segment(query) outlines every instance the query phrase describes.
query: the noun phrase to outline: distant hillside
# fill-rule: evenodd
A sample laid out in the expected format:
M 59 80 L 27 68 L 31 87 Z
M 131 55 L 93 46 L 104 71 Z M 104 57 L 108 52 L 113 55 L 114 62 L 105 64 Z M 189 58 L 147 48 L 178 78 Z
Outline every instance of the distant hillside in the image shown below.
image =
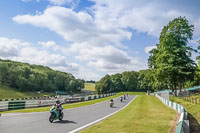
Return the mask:
M 0 84 L 13 88 L 19 91 L 24 91 L 28 92 L 33 91 L 39 91 L 43 90 L 45 92 L 53 92 L 57 90 L 70 92 L 70 93 L 79 91 L 84 87 L 84 83 L 82 80 L 76 79 L 75 78 L 72 74 L 53 70 L 48 67 L 46 67 L 39 65 L 31 65 L 27 63 L 24 63 L 7 60 L 1 60 L 0 58 Z
M 35 97 L 39 97 L 48 96 L 46 95 L 51 96 L 55 96 L 55 92 L 53 93 L 54 92 L 50 93 L 42 93 L 38 94 L 37 92 L 21 92 L 15 89 L 11 88 L 8 87 L 0 84 L 0 99 L 5 99 L 20 98 L 24 98 Z
M 84 86 L 85 86 L 84 89 L 86 90 L 95 91 L 95 84 L 93 83 L 85 83 Z

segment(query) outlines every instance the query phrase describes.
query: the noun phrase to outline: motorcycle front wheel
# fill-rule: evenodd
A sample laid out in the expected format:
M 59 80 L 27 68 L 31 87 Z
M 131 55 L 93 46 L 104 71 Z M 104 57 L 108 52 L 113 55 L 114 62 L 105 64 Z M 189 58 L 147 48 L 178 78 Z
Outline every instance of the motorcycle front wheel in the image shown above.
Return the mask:
M 51 122 L 53 122 L 55 118 L 55 114 L 53 113 L 52 112 L 49 118 L 49 122 L 53 123 Z

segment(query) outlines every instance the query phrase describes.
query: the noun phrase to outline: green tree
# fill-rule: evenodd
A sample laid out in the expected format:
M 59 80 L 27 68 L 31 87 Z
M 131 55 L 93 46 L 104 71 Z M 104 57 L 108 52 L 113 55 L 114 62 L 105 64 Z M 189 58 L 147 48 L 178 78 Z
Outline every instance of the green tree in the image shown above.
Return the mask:
M 111 89 L 112 83 L 110 75 L 106 75 L 106 76 L 102 78 L 99 82 L 96 83 L 95 89 L 97 92 L 98 93 L 106 93 L 111 91 Z
M 157 44 L 157 48 L 150 51 L 151 55 L 148 60 L 149 66 L 154 72 L 155 80 L 158 81 L 157 84 L 162 84 L 173 89 L 182 88 L 187 80 L 192 80 L 195 72 L 196 66 L 195 62 L 191 59 L 191 55 L 192 51 L 196 51 L 187 45 L 188 41 L 192 39 L 193 32 L 194 26 L 189 24 L 188 20 L 184 17 L 177 17 L 179 18 L 175 18 L 172 22 L 171 20 L 168 25 L 163 27 L 159 40 L 159 44 Z
M 121 79 L 123 84 L 125 88 L 122 90 L 127 91 L 133 91 L 138 89 L 138 72 L 132 71 L 130 72 L 123 72 L 122 74 L 122 78 Z
M 111 76 L 111 79 L 112 83 L 110 89 L 111 92 L 118 92 L 124 90 L 125 86 L 124 88 L 124 85 L 121 80 L 122 76 L 121 74 L 115 74 Z

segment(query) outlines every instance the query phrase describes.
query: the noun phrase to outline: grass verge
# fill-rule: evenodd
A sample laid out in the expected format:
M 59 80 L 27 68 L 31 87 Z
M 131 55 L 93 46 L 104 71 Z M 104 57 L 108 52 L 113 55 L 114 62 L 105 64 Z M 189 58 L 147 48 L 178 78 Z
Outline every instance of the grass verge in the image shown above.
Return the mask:
M 90 132 L 95 133 L 130 133 L 134 132 L 135 133 L 139 132 L 160 133 L 165 133 L 170 132 L 171 126 L 171 124 L 176 116 L 176 112 L 173 110 L 167 107 L 159 101 L 156 97 L 152 96 L 138 96 L 130 105 L 118 113 L 108 118 L 101 122 L 96 124 L 93 126 L 81 131 L 81 133 L 86 133 Z
M 180 99 L 177 97 L 172 97 L 174 96 L 170 97 L 170 100 L 180 104 L 184 106 L 185 107 L 187 112 L 188 112 L 188 116 L 190 128 L 190 132 L 192 133 L 196 133 L 200 132 L 200 105 L 198 104 L 190 103 L 186 101 L 182 100 L 184 99 Z

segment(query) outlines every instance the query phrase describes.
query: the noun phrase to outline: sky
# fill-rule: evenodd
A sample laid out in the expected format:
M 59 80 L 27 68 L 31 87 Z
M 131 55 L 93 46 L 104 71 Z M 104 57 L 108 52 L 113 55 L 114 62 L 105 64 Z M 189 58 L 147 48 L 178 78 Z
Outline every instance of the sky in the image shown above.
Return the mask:
M 77 78 L 87 80 L 93 80 L 97 81 L 107 74 L 121 73 L 125 71 L 138 71 L 148 68 L 148 63 L 149 51 L 159 43 L 159 35 L 163 27 L 175 18 L 181 16 L 186 18 L 190 24 L 194 25 L 194 31 L 193 40 L 190 40 L 189 45 L 195 48 L 197 47 L 197 40 L 200 40 L 200 0 L 169 0 L 165 1 L 161 0 L 0 0 L 0 59 L 6 59 L 34 64 L 47 66 L 53 69 L 73 74 Z M 193 60 L 197 55 L 193 55 Z

